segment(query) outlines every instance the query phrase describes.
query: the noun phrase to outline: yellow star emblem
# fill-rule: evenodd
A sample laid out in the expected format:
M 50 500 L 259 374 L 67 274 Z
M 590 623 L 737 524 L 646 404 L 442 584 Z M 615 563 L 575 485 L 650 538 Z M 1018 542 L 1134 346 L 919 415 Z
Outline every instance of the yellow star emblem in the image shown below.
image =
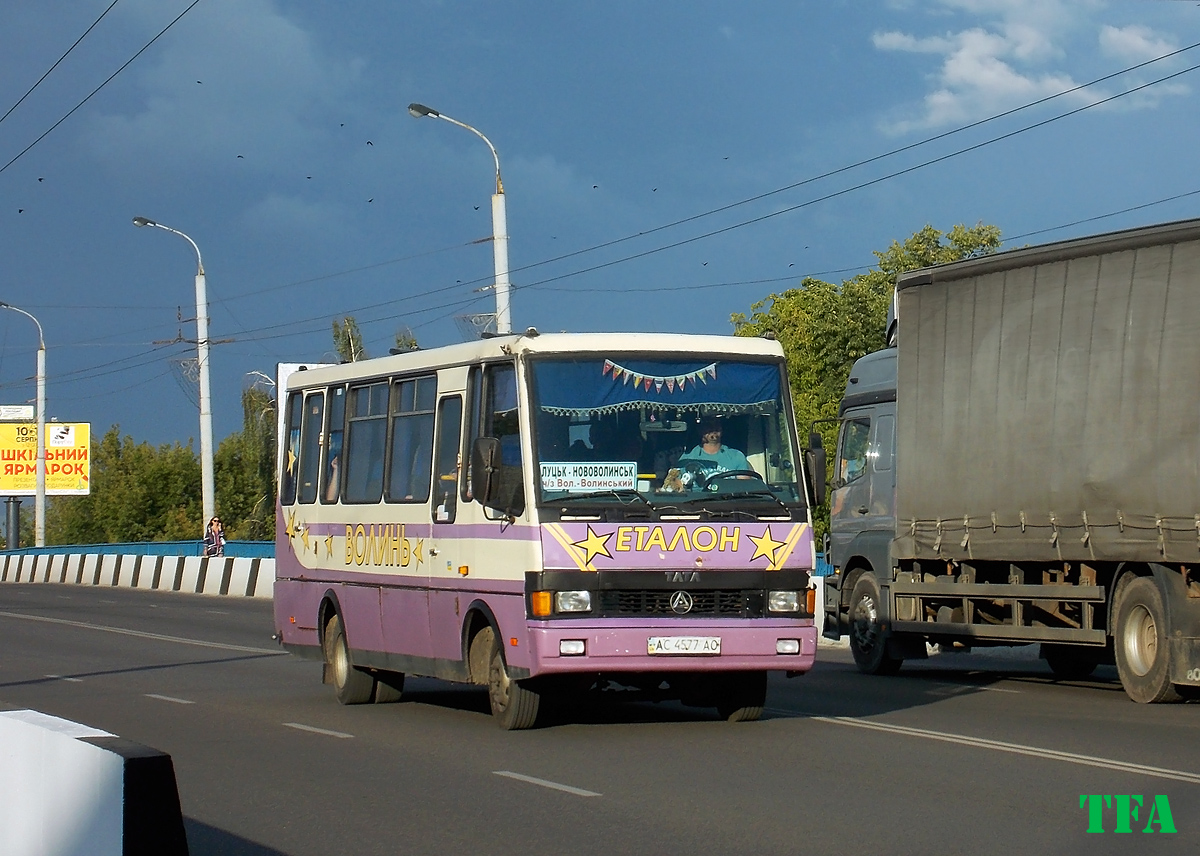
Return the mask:
M 307 527 L 301 524 L 299 531 L 304 548 L 304 552 L 306 553 L 310 547 L 309 542 L 309 531 Z
M 415 547 L 413 551 L 413 555 L 416 560 L 418 567 L 423 563 L 423 539 L 417 539 Z
M 749 540 L 755 545 L 755 552 L 749 561 L 753 561 L 760 557 L 765 557 L 768 562 L 768 566 L 773 566 L 775 562 L 775 551 L 784 546 L 785 542 L 775 541 L 772 537 L 769 524 L 765 530 L 763 535 L 758 537 L 749 536 Z
M 294 451 L 289 447 L 287 455 L 287 472 L 292 473 L 295 471 L 297 457 Z
M 285 527 L 285 531 L 288 537 L 289 541 L 296 535 L 296 527 L 295 512 L 289 511 L 287 515 L 287 522 Z
M 600 555 L 611 559 L 612 557 L 607 548 L 607 542 L 612 536 L 612 532 L 602 536 L 592 530 L 589 524 L 587 530 L 587 537 L 581 541 L 572 544 L 585 552 L 584 564 L 589 566 L 595 556 Z
M 327 557 L 332 555 L 333 549 L 333 545 L 334 535 L 328 535 L 325 539 L 325 543 L 327 551 Z

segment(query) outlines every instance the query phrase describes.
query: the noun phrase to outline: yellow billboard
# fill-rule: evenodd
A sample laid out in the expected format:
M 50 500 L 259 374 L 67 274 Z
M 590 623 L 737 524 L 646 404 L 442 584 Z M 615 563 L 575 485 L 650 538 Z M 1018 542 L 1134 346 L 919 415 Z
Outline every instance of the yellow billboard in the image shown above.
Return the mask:
M 46 424 L 46 495 L 87 495 L 90 490 L 90 423 L 64 423 L 52 422 Z M 0 422 L 0 496 L 32 496 L 36 494 L 36 469 L 37 425 L 32 422 Z

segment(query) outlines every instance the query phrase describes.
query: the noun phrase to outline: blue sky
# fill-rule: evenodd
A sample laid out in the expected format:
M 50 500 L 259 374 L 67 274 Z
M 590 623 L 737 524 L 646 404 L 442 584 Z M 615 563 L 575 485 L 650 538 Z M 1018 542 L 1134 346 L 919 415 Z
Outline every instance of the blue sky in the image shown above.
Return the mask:
M 993 223 L 1018 245 L 1200 215 L 1200 194 L 1114 214 L 1200 189 L 1196 161 L 1199 72 L 1188 72 L 1102 104 L 1106 98 L 1200 64 L 1200 47 L 999 119 L 829 177 L 820 177 L 1200 42 L 1200 8 L 1189 0 L 796 0 L 792 2 L 461 2 L 202 0 L 79 109 L 21 154 L 185 10 L 192 0 L 118 0 L 74 51 L 0 123 L 0 298 L 38 316 L 48 345 L 48 415 L 160 443 L 197 437 L 196 397 L 175 363 L 194 355 L 193 345 L 153 343 L 193 335 L 195 254 L 181 238 L 130 223 L 139 214 L 188 233 L 203 252 L 211 309 L 213 356 L 214 418 L 218 440 L 240 427 L 239 393 L 252 371 L 272 373 L 276 363 L 330 358 L 332 319 L 356 315 L 372 355 L 385 354 L 399 328 L 410 328 L 425 348 L 461 340 L 454 315 L 492 310 L 490 243 L 493 164 L 483 141 L 447 122 L 410 117 L 407 103 L 418 101 L 482 130 L 499 150 L 508 206 L 514 328 L 729 333 L 730 315 L 808 275 L 838 281 L 872 264 L 874 251 L 927 225 Z M 0 5 L 0 116 L 17 102 L 113 0 L 40 0 Z M 32 400 L 35 328 L 18 314 L 0 311 L 0 405 Z M 1081 107 L 1088 109 L 1031 130 L 1020 129 Z

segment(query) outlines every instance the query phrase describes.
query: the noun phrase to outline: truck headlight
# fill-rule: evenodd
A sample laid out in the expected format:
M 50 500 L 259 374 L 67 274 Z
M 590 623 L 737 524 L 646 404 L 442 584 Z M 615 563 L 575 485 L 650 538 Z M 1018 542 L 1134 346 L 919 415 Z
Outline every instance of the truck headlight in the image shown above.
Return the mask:
M 586 590 L 578 591 L 561 591 L 556 593 L 555 600 L 556 612 L 563 613 L 591 612 L 591 592 Z
M 800 612 L 800 601 L 799 592 L 794 590 L 788 590 L 784 591 L 769 591 L 767 607 L 769 612 L 784 613 Z

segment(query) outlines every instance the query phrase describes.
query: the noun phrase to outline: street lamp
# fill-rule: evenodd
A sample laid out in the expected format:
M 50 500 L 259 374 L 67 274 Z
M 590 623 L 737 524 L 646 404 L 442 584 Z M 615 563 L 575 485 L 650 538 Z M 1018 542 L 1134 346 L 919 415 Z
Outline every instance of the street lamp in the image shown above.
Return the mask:
M 492 197 L 492 208 L 497 332 L 503 334 L 511 333 L 509 265 L 508 260 L 508 242 L 505 199 L 498 157 L 495 147 L 486 136 L 473 127 L 450 117 L 419 103 L 413 103 L 408 106 L 409 113 L 416 118 L 429 117 L 442 119 L 472 132 L 482 139 L 488 146 L 494 158 L 496 174 L 496 192 Z
M 46 458 L 45 453 L 45 346 L 42 325 L 31 313 L 1 301 L 0 308 L 11 310 L 27 317 L 37 325 L 39 339 L 39 347 L 37 352 L 36 407 L 37 412 L 35 514 L 35 546 L 45 547 Z M 9 548 L 14 550 L 17 545 L 10 544 Z
M 196 253 L 198 266 L 195 278 L 197 339 L 199 383 L 200 432 L 202 480 L 203 526 L 215 516 L 215 489 L 213 465 L 213 446 L 211 400 L 209 373 L 209 338 L 205 273 L 199 248 L 187 234 L 144 217 L 133 217 L 133 224 L 138 227 L 151 226 L 170 232 L 187 240 Z

